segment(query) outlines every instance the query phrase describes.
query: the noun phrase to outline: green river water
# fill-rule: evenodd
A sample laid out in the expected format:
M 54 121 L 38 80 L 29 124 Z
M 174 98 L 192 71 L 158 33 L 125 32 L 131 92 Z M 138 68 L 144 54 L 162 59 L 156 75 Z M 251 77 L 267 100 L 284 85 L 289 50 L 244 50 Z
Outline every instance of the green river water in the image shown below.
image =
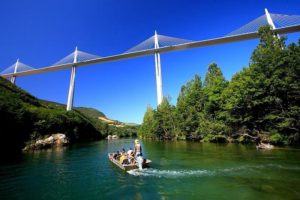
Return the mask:
M 133 139 L 121 139 L 123 140 L 103 141 L 75 145 L 59 149 L 38 151 L 33 153 L 24 153 L 13 162 L 0 164 L 0 199 L 111 199 L 206 199 L 300 199 L 300 149 L 285 148 L 270 150 L 256 150 L 255 145 L 248 145 L 228 144 L 224 145 L 216 144 L 184 142 L 168 142 L 142 141 L 144 156 L 153 161 L 151 168 L 140 171 L 136 170 L 127 173 L 119 169 L 108 160 L 107 153 L 123 148 L 127 149 L 133 145 Z

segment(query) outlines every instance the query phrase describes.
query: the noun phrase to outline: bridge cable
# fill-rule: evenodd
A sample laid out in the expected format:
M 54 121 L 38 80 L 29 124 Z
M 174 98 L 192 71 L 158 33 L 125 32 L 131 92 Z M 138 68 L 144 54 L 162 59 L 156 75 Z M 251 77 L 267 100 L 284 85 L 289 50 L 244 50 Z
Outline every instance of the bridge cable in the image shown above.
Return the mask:
M 17 67 L 17 71 L 15 72 L 21 72 L 36 69 L 23 63 L 19 61 Z M 14 63 L 14 64 L 7 68 L 1 72 L 0 73 L 1 74 L 10 74 L 14 73 L 14 71 L 16 63 Z
M 102 57 L 95 55 L 81 51 L 78 50 L 77 53 L 77 62 L 82 62 L 95 59 L 100 58 Z M 75 54 L 75 52 L 72 52 L 72 53 L 63 58 L 54 64 L 53 63 L 53 67 L 55 65 L 60 65 L 73 63 Z

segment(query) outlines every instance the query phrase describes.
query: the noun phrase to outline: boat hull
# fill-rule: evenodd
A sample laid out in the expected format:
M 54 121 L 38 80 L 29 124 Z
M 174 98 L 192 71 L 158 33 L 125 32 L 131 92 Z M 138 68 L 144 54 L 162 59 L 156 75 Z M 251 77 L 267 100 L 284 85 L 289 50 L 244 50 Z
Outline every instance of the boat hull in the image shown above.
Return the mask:
M 125 171 L 134 170 L 132 169 L 137 169 L 140 168 L 136 165 L 138 164 L 121 164 L 118 160 L 114 159 L 113 155 L 114 155 L 113 153 L 109 153 L 108 156 L 109 160 L 120 168 Z M 152 161 L 148 159 L 145 159 L 143 163 L 143 168 L 148 168 L 150 164 Z

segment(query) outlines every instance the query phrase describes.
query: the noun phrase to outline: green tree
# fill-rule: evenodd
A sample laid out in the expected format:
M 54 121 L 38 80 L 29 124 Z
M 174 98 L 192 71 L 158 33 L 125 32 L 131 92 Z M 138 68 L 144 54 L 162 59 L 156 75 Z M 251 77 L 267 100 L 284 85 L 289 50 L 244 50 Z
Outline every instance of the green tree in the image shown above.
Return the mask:
M 275 140 L 277 137 L 291 144 L 299 144 L 299 97 L 299 72 L 300 60 L 299 45 L 292 44 L 285 48 L 284 39 L 280 39 L 273 33 L 268 25 L 259 29 L 260 39 L 260 43 L 254 51 L 251 57 L 251 63 L 249 67 L 244 69 L 235 75 L 226 90 L 224 91 L 223 98 L 226 102 L 224 109 L 229 113 L 228 121 L 236 130 L 240 129 L 249 130 L 254 135 L 265 132 Z M 278 137 L 278 132 L 283 136 L 285 137 Z
M 201 136 L 205 141 L 218 142 L 225 142 L 226 140 L 225 135 L 227 135 L 229 131 L 229 129 L 225 123 L 224 120 L 223 107 L 223 103 L 222 94 L 224 90 L 228 84 L 223 75 L 221 69 L 214 63 L 209 65 L 205 78 L 203 90 L 204 100 L 204 108 L 202 113 L 199 113 L 199 125 L 197 129 L 197 134 Z
M 176 129 L 174 117 L 175 109 L 175 107 L 170 104 L 169 99 L 165 97 L 160 105 L 158 106 L 154 116 L 155 116 L 156 128 L 156 134 L 159 139 L 168 140 L 174 139 L 175 135 L 175 129 Z
M 228 83 L 227 82 L 224 77 L 221 70 L 218 66 L 217 64 L 213 63 L 214 64 L 210 64 L 208 68 L 208 72 L 206 74 L 204 84 L 204 88 L 203 90 L 205 98 L 204 103 L 204 109 L 207 116 L 212 119 L 217 119 L 218 115 L 222 108 L 222 102 L 221 95 L 223 91 L 226 87 Z
M 196 136 L 196 131 L 199 125 L 199 113 L 202 112 L 203 108 L 203 97 L 202 84 L 201 79 L 199 75 L 195 75 L 195 77 L 184 86 L 182 86 L 181 91 L 177 100 L 177 102 L 175 112 L 177 128 L 176 131 L 178 139 L 179 138 L 195 138 Z
M 154 116 L 155 116 L 155 112 L 151 106 L 148 106 L 146 111 L 144 115 L 143 122 L 138 131 L 138 135 L 143 138 L 155 138 L 156 136 L 156 132 L 155 134 L 156 128 L 156 122 Z

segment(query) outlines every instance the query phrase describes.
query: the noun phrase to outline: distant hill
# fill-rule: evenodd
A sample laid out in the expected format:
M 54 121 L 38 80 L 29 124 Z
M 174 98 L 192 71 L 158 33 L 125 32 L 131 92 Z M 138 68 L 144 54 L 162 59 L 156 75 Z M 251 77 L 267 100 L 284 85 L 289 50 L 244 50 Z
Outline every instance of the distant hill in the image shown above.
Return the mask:
M 109 125 L 115 126 L 117 127 L 134 126 L 138 126 L 138 124 L 133 123 L 129 123 L 119 122 L 121 121 L 111 119 L 106 116 L 103 112 L 99 111 L 98 110 L 93 108 L 80 107 L 76 107 L 72 110 L 74 110 L 90 118 L 100 120 L 100 121 Z
M 140 126 L 140 124 L 134 123 L 124 123 L 128 126 Z
M 110 126 L 114 126 L 119 128 L 130 127 L 134 127 L 138 128 L 139 124 L 133 123 L 129 123 L 121 122 L 118 120 L 111 119 L 107 117 L 104 113 L 94 108 L 82 107 L 74 107 L 73 110 L 74 111 L 87 118 L 90 120 L 93 120 L 94 123 L 102 123 L 106 124 Z M 50 106 L 61 106 L 66 107 L 66 105 L 64 104 L 59 103 L 45 100 L 39 100 L 43 102 L 43 104 Z
M 100 117 L 106 118 L 105 114 L 102 112 L 101 112 L 96 109 L 92 108 L 80 107 L 76 107 L 73 109 L 91 118 L 98 119 Z
M 107 123 L 109 125 L 119 127 L 138 127 L 139 125 L 140 124 L 133 123 L 129 123 L 121 122 L 117 120 L 110 119 L 106 117 L 98 117 L 98 119 L 105 123 Z

